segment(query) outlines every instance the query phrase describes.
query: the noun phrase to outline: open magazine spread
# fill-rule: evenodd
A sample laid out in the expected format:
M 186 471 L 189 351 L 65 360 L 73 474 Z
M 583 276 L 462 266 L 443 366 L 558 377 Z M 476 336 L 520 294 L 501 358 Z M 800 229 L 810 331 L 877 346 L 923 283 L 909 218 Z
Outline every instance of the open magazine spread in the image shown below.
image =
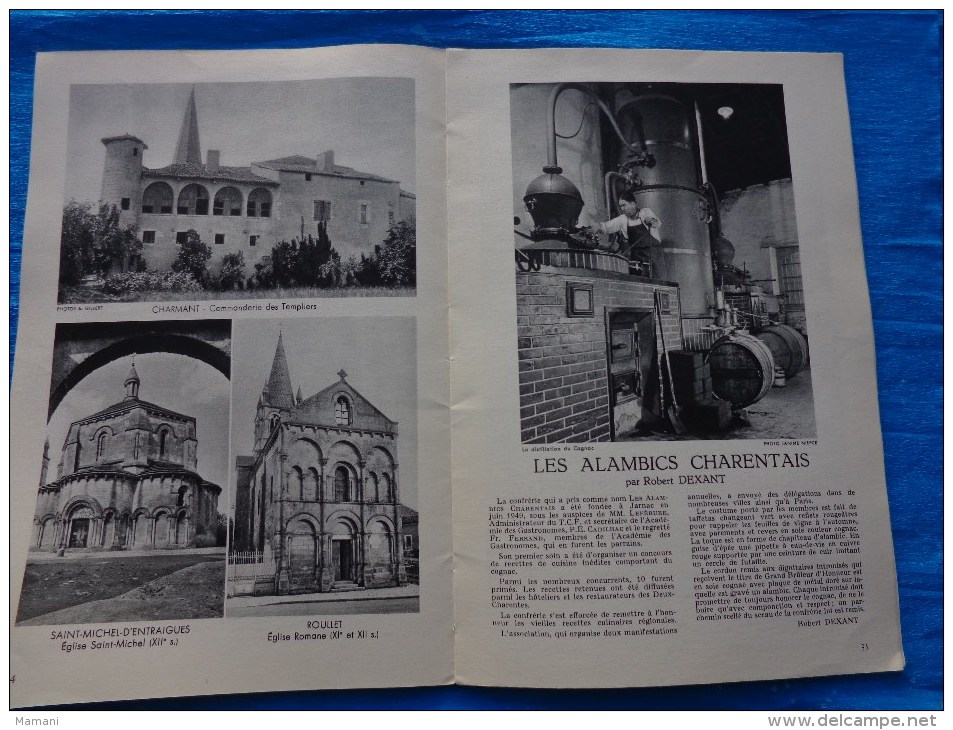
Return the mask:
M 875 388 L 874 356 L 840 56 L 594 50 L 470 51 L 391 46 L 350 46 L 300 51 L 48 54 L 38 57 L 19 329 L 12 395 L 11 566 L 11 703 L 16 706 L 213 693 L 465 683 L 537 687 L 606 687 L 718 682 L 902 669 L 903 660 Z

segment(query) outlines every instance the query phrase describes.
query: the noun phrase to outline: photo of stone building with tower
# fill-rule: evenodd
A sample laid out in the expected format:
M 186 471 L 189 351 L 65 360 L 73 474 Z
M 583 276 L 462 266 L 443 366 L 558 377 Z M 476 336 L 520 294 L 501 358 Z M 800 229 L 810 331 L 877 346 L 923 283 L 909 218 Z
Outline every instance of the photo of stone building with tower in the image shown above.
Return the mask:
M 514 234 L 521 442 L 528 443 L 815 437 L 809 342 L 783 89 L 781 85 L 642 83 L 514 84 L 510 86 L 513 175 Z
M 410 404 L 409 393 L 396 394 L 384 383 L 410 380 L 411 372 L 396 376 L 391 370 L 404 369 L 401 362 L 388 363 L 389 374 L 368 378 L 373 369 L 365 364 L 351 376 L 343 367 L 336 372 L 308 365 L 300 356 L 330 341 L 348 342 L 344 328 L 354 329 L 359 340 L 350 348 L 339 346 L 321 356 L 324 361 L 352 362 L 357 368 L 356 348 L 372 347 L 371 332 L 357 333 L 370 322 L 334 319 L 303 323 L 243 323 L 239 328 L 262 330 L 261 340 L 274 342 L 273 354 L 252 413 L 236 410 L 236 418 L 253 420 L 251 452 L 236 457 L 233 526 L 229 555 L 229 596 L 274 595 L 338 592 L 400 587 L 408 584 L 403 522 L 411 514 L 416 542 L 416 512 L 403 502 L 413 494 L 404 476 L 404 464 L 415 437 L 404 440 L 405 425 L 415 432 L 412 424 L 399 423 L 357 389 L 366 386 L 383 395 L 394 409 Z M 413 341 L 413 321 L 398 322 L 399 332 L 388 332 L 393 325 L 374 325 L 406 354 Z M 318 383 L 326 384 L 310 395 L 292 386 L 291 365 L 308 378 L 308 391 Z M 286 344 L 297 357 L 287 355 Z
M 320 241 L 353 269 L 364 259 L 375 257 L 394 231 L 415 231 L 414 85 L 412 79 L 355 78 L 292 82 L 139 86 L 75 86 L 72 91 L 66 199 L 102 213 L 114 210 L 119 218 L 112 223 L 119 233 L 132 232 L 136 243 L 90 242 L 90 254 L 66 249 L 77 246 L 69 219 L 65 222 L 61 268 L 77 267 L 108 274 L 142 271 L 183 271 L 178 251 L 197 237 L 211 251 L 203 267 L 213 275 L 242 261 L 242 282 L 253 279 L 258 264 L 271 262 L 275 245 Z M 298 270 L 329 263 L 324 258 L 302 255 Z M 94 239 L 105 227 L 101 221 L 88 235 Z M 98 261 L 111 246 L 111 262 Z M 216 147 L 202 146 L 207 139 Z
M 49 407 L 45 443 L 37 452 L 39 464 L 34 517 L 17 619 L 23 625 L 217 617 L 224 613 L 225 573 L 228 431 L 231 355 L 231 321 L 225 320 L 168 321 L 61 323 L 56 326 L 52 358 Z

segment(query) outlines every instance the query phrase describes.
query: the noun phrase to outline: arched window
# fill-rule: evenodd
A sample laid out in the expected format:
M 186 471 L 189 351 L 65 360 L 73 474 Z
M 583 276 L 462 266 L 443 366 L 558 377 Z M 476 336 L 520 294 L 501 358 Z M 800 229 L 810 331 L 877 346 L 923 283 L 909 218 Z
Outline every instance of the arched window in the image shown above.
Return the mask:
M 215 195 L 213 203 L 213 215 L 218 216 L 242 216 L 242 196 L 239 190 L 234 187 L 229 186 L 220 189 Z
M 367 481 L 367 494 L 369 498 L 375 502 L 380 502 L 380 488 L 379 481 L 376 474 L 374 472 L 370 472 Z
M 178 197 L 177 209 L 177 213 L 181 215 L 208 215 L 209 201 L 209 194 L 203 186 L 193 183 L 183 188 Z
M 335 421 L 337 425 L 350 425 L 352 421 L 352 417 L 351 404 L 345 396 L 342 395 L 337 398 L 335 405 Z
M 167 214 L 172 214 L 173 199 L 174 195 L 171 186 L 164 182 L 158 181 L 149 185 L 144 191 L 142 203 L 142 213 Z
M 274 413 L 270 416 L 269 423 L 269 431 L 273 431 L 280 423 L 280 417 L 278 413 Z
M 164 458 L 168 455 L 169 441 L 168 443 L 169 431 L 167 428 L 162 428 L 159 433 L 159 458 Z
M 338 502 L 346 502 L 351 501 L 351 493 L 350 474 L 347 468 L 343 466 L 338 466 L 335 471 L 334 486 L 334 499 Z
M 107 434 L 104 432 L 99 434 L 97 438 L 96 455 L 96 460 L 102 460 L 106 454 L 106 450 Z
M 387 474 L 382 474 L 383 488 L 383 494 L 385 502 L 393 502 L 393 497 L 392 482 L 391 477 Z
M 264 188 L 257 188 L 252 190 L 248 197 L 246 213 L 248 217 L 261 217 L 266 218 L 271 216 L 272 197 L 270 192 Z

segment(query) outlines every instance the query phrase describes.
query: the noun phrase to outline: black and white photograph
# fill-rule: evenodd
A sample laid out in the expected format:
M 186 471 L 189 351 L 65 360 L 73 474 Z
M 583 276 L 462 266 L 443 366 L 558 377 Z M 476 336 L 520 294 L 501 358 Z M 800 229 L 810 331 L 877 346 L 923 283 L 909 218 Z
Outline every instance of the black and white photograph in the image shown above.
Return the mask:
M 413 296 L 416 288 L 415 93 L 413 78 L 364 77 L 240 83 L 71 85 L 59 273 L 59 303 L 376 296 Z
M 236 321 L 235 326 L 236 370 L 231 432 L 235 479 L 231 509 L 226 616 L 233 617 L 273 615 L 418 612 L 419 608 L 419 556 L 417 500 L 416 321 L 408 317 L 338 318 Z
M 527 444 L 714 439 L 796 439 L 816 437 L 808 336 L 783 86 L 778 84 L 564 83 L 510 85 L 521 442 Z
M 55 335 L 48 426 L 42 457 L 30 548 L 17 617 L 18 625 L 76 624 L 222 617 L 224 607 L 229 413 L 231 344 L 229 320 L 186 322 L 148 322 L 59 324 Z

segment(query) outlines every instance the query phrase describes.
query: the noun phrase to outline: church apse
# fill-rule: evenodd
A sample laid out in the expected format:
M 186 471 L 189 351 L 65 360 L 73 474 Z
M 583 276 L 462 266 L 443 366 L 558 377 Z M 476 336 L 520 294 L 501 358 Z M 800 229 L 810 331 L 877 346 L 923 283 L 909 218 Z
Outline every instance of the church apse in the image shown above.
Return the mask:
M 50 552 L 213 548 L 222 543 L 219 513 L 226 453 L 217 443 L 226 439 L 215 432 L 227 430 L 228 380 L 218 368 L 147 341 L 149 335 L 130 324 L 103 323 L 98 325 L 58 325 L 54 351 L 77 367 L 69 376 L 54 363 L 51 413 L 41 465 L 31 550 Z M 180 324 L 179 336 L 198 335 L 196 342 L 215 351 L 228 371 L 228 354 L 201 339 L 201 325 Z M 224 331 L 214 323 L 206 336 L 214 332 L 219 346 L 229 341 L 227 322 Z M 122 355 L 126 340 L 138 343 L 145 352 Z M 70 387 L 57 398 L 57 383 L 70 382 Z M 82 370 L 82 378 L 69 377 Z

